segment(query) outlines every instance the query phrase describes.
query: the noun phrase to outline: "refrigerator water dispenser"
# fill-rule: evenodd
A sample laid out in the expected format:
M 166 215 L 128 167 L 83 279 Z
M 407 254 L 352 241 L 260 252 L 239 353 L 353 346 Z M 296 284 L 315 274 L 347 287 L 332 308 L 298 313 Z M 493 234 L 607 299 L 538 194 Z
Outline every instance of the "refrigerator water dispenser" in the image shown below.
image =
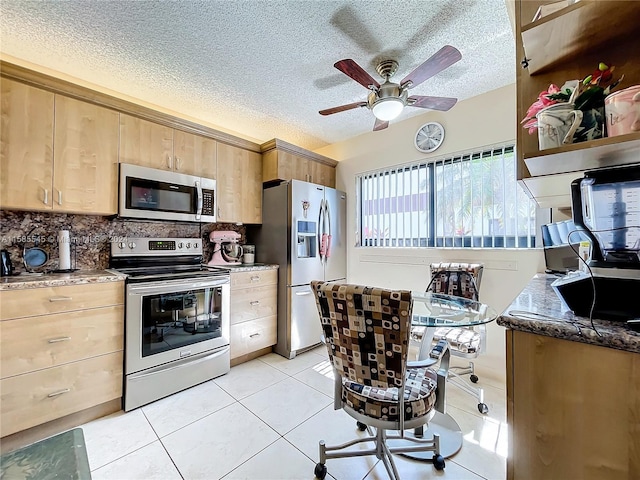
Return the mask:
M 316 223 L 307 221 L 297 221 L 297 258 L 311 258 L 316 257 L 317 247 Z

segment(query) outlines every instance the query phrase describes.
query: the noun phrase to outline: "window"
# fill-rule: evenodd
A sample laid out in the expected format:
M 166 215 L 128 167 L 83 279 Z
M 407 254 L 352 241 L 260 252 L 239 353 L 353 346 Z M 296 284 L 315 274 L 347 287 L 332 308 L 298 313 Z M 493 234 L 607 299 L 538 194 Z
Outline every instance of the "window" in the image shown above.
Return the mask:
M 516 159 L 513 145 L 487 149 L 476 153 L 456 155 L 427 162 L 419 162 L 362 174 L 356 177 L 358 201 L 358 237 L 362 246 L 397 247 L 468 247 L 501 248 L 530 248 L 535 246 L 536 220 L 536 204 L 525 193 L 516 180 Z

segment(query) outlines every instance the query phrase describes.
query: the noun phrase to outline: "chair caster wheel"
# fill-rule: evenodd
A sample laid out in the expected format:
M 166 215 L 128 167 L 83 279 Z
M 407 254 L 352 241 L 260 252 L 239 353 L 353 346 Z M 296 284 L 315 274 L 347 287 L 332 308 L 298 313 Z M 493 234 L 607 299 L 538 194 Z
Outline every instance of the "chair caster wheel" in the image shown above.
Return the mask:
M 470 377 L 470 381 L 473 383 L 477 383 L 479 379 L 477 375 L 473 374 L 471 374 Z
M 444 470 L 445 466 L 445 461 L 443 456 L 441 455 L 434 455 L 432 461 L 434 466 L 436 470 L 440 470 L 438 471 Z
M 327 474 L 327 469 L 325 465 L 321 463 L 317 463 L 315 467 L 314 472 L 315 476 L 320 480 L 324 480 Z
M 487 414 L 489 410 L 487 405 L 484 403 L 480 403 L 477 405 L 478 411 L 482 414 Z
M 365 431 L 367 428 L 367 426 L 361 422 L 359 422 L 358 420 L 357 425 L 358 430 L 363 431 Z

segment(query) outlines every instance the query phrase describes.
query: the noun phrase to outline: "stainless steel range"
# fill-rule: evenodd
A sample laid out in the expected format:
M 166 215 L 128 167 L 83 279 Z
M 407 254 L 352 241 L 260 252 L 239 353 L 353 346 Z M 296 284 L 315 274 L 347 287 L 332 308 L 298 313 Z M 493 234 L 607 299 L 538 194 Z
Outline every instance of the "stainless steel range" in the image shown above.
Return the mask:
M 128 275 L 126 282 L 125 329 L 125 371 L 124 410 L 128 411 L 226 373 L 230 370 L 230 356 L 229 341 L 230 333 L 229 310 L 230 276 L 227 269 L 202 265 L 202 240 L 193 238 L 128 238 L 126 242 L 111 242 L 110 268 Z

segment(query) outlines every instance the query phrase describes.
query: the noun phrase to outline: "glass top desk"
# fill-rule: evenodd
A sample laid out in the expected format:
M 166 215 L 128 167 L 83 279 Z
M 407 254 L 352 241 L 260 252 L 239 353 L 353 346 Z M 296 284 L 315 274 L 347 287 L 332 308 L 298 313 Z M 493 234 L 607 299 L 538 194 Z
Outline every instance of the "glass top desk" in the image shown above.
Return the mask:
M 422 339 L 417 359 L 422 360 L 429 358 L 434 331 L 438 327 L 470 327 L 491 322 L 497 318 L 498 314 L 493 308 L 485 304 L 465 298 L 429 292 L 412 291 L 413 302 L 412 327 L 426 327 Z M 424 438 L 428 438 L 432 434 L 437 432 L 440 436 L 440 447 L 441 455 L 446 458 L 452 456 L 460 450 L 463 441 L 461 428 L 449 414 L 436 411 L 427 428 L 424 429 Z M 414 458 L 430 461 L 432 456 L 431 452 L 413 452 L 404 455 Z
M 496 319 L 498 314 L 492 307 L 474 300 L 437 293 L 412 291 L 413 306 L 412 327 L 435 327 L 425 329 L 418 356 L 419 361 L 428 358 L 434 331 L 436 327 L 469 327 L 488 323 Z

